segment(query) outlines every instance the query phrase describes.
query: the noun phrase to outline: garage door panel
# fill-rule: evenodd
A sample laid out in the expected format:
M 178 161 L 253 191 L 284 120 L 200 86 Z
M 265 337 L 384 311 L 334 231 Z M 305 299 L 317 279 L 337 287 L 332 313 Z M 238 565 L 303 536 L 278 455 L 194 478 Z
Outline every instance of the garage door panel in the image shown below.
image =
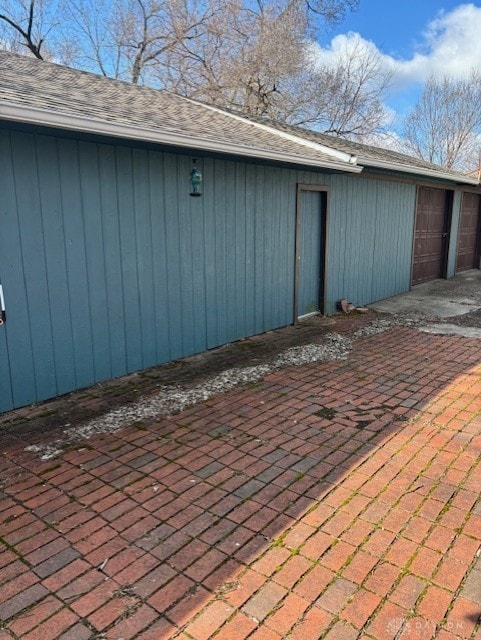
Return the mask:
M 448 194 L 445 190 L 421 187 L 418 193 L 414 247 L 412 283 L 416 284 L 434 279 L 443 277 L 445 269 L 447 228 L 447 216 Z

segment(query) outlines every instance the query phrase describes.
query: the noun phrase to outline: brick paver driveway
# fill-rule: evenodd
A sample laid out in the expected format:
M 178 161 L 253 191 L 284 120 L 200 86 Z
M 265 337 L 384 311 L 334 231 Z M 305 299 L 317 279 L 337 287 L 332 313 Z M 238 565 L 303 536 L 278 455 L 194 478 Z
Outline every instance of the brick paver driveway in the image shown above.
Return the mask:
M 397 327 L 356 340 L 346 359 L 279 369 L 259 382 L 213 398 L 181 413 L 134 424 L 114 433 L 88 439 L 52 460 L 42 461 L 11 434 L 3 440 L 0 474 L 0 639 L 64 640 L 109 639 L 279 640 L 428 639 L 481 638 L 478 623 L 481 606 L 481 517 L 479 456 L 481 444 L 481 339 L 426 334 L 411 327 Z

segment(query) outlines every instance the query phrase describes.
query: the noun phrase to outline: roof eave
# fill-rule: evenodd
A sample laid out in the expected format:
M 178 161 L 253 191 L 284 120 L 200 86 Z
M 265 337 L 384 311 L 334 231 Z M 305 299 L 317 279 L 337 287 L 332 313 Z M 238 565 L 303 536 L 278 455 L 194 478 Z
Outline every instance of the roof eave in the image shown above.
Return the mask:
M 342 161 L 317 159 L 285 152 L 268 150 L 219 140 L 157 130 L 131 125 L 117 123 L 91 117 L 74 115 L 55 111 L 42 109 L 5 101 L 0 101 L 0 119 L 34 125 L 119 138 L 159 144 L 175 147 L 186 148 L 265 160 L 272 160 L 277 162 L 302 165 L 353 173 L 358 173 L 362 172 L 362 166 L 354 165 Z
M 385 161 L 374 160 L 360 156 L 359 159 L 363 166 L 389 170 L 419 175 L 432 178 L 437 178 L 443 180 L 447 180 L 460 184 L 465 184 L 479 186 L 480 184 L 477 179 L 461 175 L 455 175 L 441 170 L 418 167 L 411 165 L 407 165 L 400 163 Z

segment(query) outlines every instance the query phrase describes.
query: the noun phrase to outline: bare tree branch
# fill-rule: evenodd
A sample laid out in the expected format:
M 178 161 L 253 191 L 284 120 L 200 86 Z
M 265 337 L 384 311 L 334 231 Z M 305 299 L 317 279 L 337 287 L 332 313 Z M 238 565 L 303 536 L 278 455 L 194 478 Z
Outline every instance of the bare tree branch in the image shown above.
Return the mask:
M 0 20 L 3 21 L 9 25 L 19 34 L 25 42 L 24 43 L 34 56 L 39 59 L 44 59 L 40 51 L 44 41 L 44 37 L 38 37 L 35 39 L 33 35 L 33 30 L 35 22 L 35 0 L 30 0 L 29 6 L 27 12 L 27 25 L 26 29 L 22 28 L 21 23 L 22 17 L 15 18 L 4 13 L 0 14 Z
M 263 116 L 318 128 L 336 135 L 358 138 L 377 130 L 385 117 L 382 100 L 388 79 L 375 54 L 356 47 L 339 58 L 334 67 L 317 67 L 307 54 L 309 41 L 321 23 L 339 21 L 346 12 L 357 8 L 358 0 L 201 0 L 57 0 L 2 0 L 10 10 L 1 12 L 0 19 L 20 36 L 35 56 L 42 57 L 40 49 L 49 31 L 43 28 L 42 11 L 49 15 L 52 24 L 53 7 L 62 2 L 55 39 L 49 41 L 49 48 L 56 47 L 55 56 L 69 64 L 135 83 L 146 83 L 220 106 L 241 111 L 252 116 Z
M 481 127 L 481 75 L 474 69 L 467 80 L 455 80 L 446 76 L 440 80 L 433 78 L 429 79 L 420 98 L 411 112 L 406 118 L 404 124 L 404 135 L 410 152 L 426 160 L 446 167 L 467 170 L 476 164 L 480 147 L 479 134 Z

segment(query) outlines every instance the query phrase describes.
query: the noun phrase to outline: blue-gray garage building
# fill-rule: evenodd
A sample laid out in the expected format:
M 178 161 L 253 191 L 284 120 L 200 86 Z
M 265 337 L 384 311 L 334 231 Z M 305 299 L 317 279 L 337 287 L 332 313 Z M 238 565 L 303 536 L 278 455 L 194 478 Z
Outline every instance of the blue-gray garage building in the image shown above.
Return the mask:
M 182 97 L 105 78 L 0 51 L 0 278 L 5 320 L 0 327 L 0 413 L 294 322 L 311 313 L 334 313 L 337 301 L 344 297 L 362 305 L 409 290 L 413 282 L 454 275 L 456 270 L 479 267 L 479 194 L 476 180 L 397 153 L 265 121 L 256 122 Z M 192 182 L 193 173 L 203 175 L 200 187 Z

